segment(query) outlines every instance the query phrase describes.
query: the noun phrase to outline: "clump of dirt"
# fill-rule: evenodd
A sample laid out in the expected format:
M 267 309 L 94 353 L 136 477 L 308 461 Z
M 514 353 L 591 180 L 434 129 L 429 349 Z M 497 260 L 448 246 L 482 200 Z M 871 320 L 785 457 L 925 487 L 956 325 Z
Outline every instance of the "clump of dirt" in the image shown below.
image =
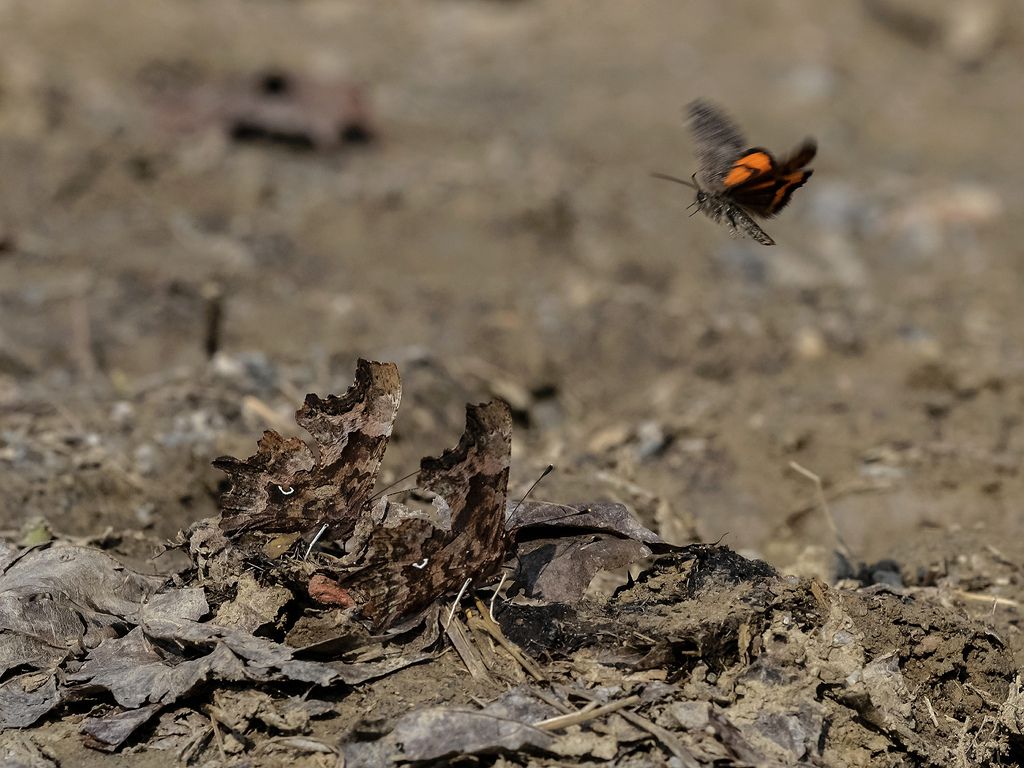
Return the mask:
M 768 565 L 714 545 L 693 545 L 657 558 L 634 580 L 603 599 L 595 595 L 574 607 L 514 598 L 445 618 L 436 610 L 375 640 L 337 608 L 294 622 L 285 645 L 271 639 L 282 627 L 259 621 L 264 639 L 209 621 L 201 589 L 156 588 L 159 578 L 130 576 L 95 614 L 85 593 L 122 567 L 102 552 L 55 543 L 37 551 L 7 549 L 0 591 L 12 596 L 31 583 L 51 592 L 55 610 L 73 610 L 104 637 L 81 636 L 81 644 L 97 647 L 80 663 L 72 651 L 67 689 L 40 672 L 8 676 L 0 688 L 4 725 L 38 726 L 2 736 L 10 756 L 29 756 L 38 765 L 55 765 L 79 702 L 104 689 L 112 693 L 120 708 L 97 703 L 79 728 L 86 745 L 105 750 L 129 748 L 138 755 L 172 751 L 188 764 L 220 754 L 222 761 L 271 766 L 282 753 L 308 765 L 345 756 L 347 766 L 371 766 L 430 760 L 437 764 L 460 764 L 466 756 L 501 753 L 505 765 L 581 764 L 598 759 L 621 765 L 674 763 L 684 765 L 1015 765 L 1024 755 L 1019 709 L 1024 703 L 1013 650 L 993 629 L 952 608 L 939 587 L 829 586 L 818 580 L 781 575 Z M 33 564 L 63 563 L 43 581 L 32 580 Z M 79 585 L 69 603 L 56 594 L 63 577 Z M 7 668 L 62 664 L 23 655 Z M 173 645 L 194 650 L 174 661 Z M 288 681 L 306 681 L 303 696 Z M 119 623 L 138 626 L 122 637 Z M 240 582 L 237 601 L 249 587 Z M 457 653 L 437 653 L 450 644 Z
M 938 592 L 880 588 L 831 589 L 819 581 L 765 574 L 749 564 L 737 569 L 735 554 L 707 547 L 676 568 L 652 571 L 613 602 L 624 610 L 620 621 L 660 640 L 699 699 L 725 703 L 724 712 L 762 759 L 790 765 L 806 758 L 830 764 L 877 765 L 900 756 L 914 764 L 938 765 L 1015 762 L 1024 746 L 1012 711 L 1020 691 L 1012 652 L 992 629 L 951 611 Z

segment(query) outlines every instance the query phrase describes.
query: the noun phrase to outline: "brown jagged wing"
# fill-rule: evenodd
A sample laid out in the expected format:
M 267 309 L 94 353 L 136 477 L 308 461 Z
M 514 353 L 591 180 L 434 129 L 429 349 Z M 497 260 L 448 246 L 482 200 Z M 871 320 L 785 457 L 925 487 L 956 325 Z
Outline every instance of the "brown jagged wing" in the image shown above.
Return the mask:
M 421 610 L 446 594 L 458 592 L 467 580 L 478 582 L 492 575 L 507 555 L 504 530 L 508 475 L 510 462 L 512 419 L 508 404 L 497 400 L 481 405 L 468 405 L 465 431 L 457 447 L 446 451 L 441 457 L 422 460 L 418 486 L 438 494 L 448 527 L 417 516 L 388 521 L 372 532 L 354 572 L 338 580 L 353 596 L 364 614 L 378 628 L 388 627 L 396 620 Z
M 359 360 L 353 385 L 341 397 L 308 395 L 302 408 L 296 414 L 296 422 L 311 434 L 319 454 L 316 458 L 306 444 L 296 437 L 285 439 L 272 430 L 265 433 L 258 445 L 258 452 L 244 461 L 229 456 L 216 459 L 213 465 L 227 473 L 231 485 L 221 498 L 221 527 L 228 535 L 249 531 L 280 533 L 304 531 L 328 522 L 331 539 L 346 536 L 373 489 L 401 398 L 401 384 L 395 364 Z

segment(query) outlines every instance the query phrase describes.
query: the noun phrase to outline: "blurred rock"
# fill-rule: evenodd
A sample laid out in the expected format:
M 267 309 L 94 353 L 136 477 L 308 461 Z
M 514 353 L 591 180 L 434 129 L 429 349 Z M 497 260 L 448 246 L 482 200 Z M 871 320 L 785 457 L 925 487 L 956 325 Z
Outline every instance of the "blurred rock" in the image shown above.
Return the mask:
M 202 82 L 194 73 L 187 79 L 178 78 L 178 82 L 161 82 L 157 88 L 149 87 L 147 94 L 155 120 L 164 130 L 184 134 L 202 133 L 216 125 L 231 141 L 271 145 L 298 151 L 328 151 L 343 145 L 367 144 L 376 138 L 376 130 L 372 124 L 366 89 L 357 84 L 338 78 L 318 78 L 299 72 L 292 72 L 281 69 L 268 69 L 248 75 L 226 78 L 216 82 Z
M 671 436 L 667 434 L 662 424 L 654 420 L 647 420 L 637 426 L 635 437 L 635 449 L 638 459 L 643 460 L 653 457 L 661 453 L 671 441 Z
M 954 2 L 936 3 L 929 0 L 864 0 L 864 5 L 870 15 L 884 26 L 911 42 L 923 46 L 938 46 L 962 67 L 971 68 L 981 65 L 997 48 L 1003 37 L 1009 10 L 1006 0 L 958 0 Z
M 144 477 L 152 476 L 156 471 L 160 463 L 160 456 L 155 446 L 151 443 L 143 443 L 135 447 L 132 456 L 132 470 L 137 474 Z
M 597 454 L 601 454 L 613 449 L 627 442 L 631 432 L 631 428 L 626 424 L 622 423 L 605 427 L 592 436 L 588 442 L 588 450 L 593 453 Z
M 229 379 L 234 379 L 259 391 L 267 391 L 275 388 L 279 379 L 278 371 L 275 365 L 261 352 L 249 352 L 230 354 L 223 352 L 217 352 L 211 360 L 212 370 L 216 375 Z
M 798 329 L 795 335 L 793 346 L 796 353 L 799 357 L 805 360 L 811 361 L 819 359 L 825 354 L 827 348 L 824 337 L 820 331 L 814 328 L 805 326 Z
M 125 427 L 130 425 L 134 419 L 135 415 L 135 409 L 131 402 L 121 400 L 114 403 L 110 411 L 110 418 L 113 423 L 119 426 Z
M 883 229 L 913 244 L 920 251 L 929 252 L 938 249 L 948 237 L 949 231 L 961 228 L 975 228 L 995 222 L 1004 215 L 1005 207 L 1001 198 L 992 188 L 971 184 L 960 184 L 930 190 L 905 197 L 902 205 L 895 206 L 883 219 Z
M 945 34 L 945 47 L 949 54 L 962 66 L 972 68 L 980 65 L 995 51 L 1003 36 L 1006 28 L 1008 9 L 1004 0 L 962 0 L 949 4 Z M 1019 16 L 1020 10 L 1019 4 L 1016 9 Z

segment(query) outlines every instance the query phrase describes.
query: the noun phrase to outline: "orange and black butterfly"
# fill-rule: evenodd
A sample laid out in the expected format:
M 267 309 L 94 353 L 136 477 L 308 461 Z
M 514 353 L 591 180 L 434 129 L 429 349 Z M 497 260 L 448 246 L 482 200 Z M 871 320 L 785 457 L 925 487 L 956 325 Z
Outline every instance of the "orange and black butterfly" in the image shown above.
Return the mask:
M 689 124 L 695 140 L 699 170 L 687 181 L 677 177 L 656 173 L 655 177 L 686 185 L 696 190 L 695 207 L 717 223 L 724 223 L 733 233 L 749 237 L 765 245 L 774 245 L 775 241 L 754 221 L 750 214 L 765 218 L 773 217 L 787 205 L 794 191 L 806 183 L 813 171 L 804 167 L 815 157 L 817 146 L 813 138 L 805 139 L 790 155 L 779 161 L 768 150 L 758 147 L 750 148 L 737 127 L 723 111 L 708 102 L 698 100 L 688 104 Z

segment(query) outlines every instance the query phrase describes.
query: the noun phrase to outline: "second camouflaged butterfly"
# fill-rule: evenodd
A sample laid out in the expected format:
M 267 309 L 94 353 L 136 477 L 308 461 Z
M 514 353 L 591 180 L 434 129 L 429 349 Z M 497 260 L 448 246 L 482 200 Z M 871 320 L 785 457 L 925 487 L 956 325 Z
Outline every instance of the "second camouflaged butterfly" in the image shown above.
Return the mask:
M 808 137 L 786 158 L 779 161 L 768 150 L 758 147 L 750 148 L 737 127 L 721 109 L 705 101 L 697 100 L 688 104 L 689 124 L 694 137 L 699 168 L 690 181 L 657 172 L 653 176 L 685 185 L 696 190 L 695 207 L 715 222 L 725 224 L 732 233 L 748 237 L 768 246 L 776 242 L 756 223 L 750 213 L 768 219 L 779 213 L 789 201 L 794 191 L 805 183 L 814 171 L 804 168 L 815 157 L 817 146 L 814 139 Z

